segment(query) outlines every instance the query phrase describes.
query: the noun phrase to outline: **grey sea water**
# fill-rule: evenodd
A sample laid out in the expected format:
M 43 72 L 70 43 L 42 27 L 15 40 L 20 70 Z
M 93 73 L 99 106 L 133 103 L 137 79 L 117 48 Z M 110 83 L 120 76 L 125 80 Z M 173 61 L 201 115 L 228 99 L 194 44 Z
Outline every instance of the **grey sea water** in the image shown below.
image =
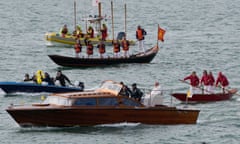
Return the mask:
M 240 1 L 236 0 L 201 0 L 170 0 L 166 1 L 162 0 L 136 0 L 124 1 L 126 0 L 113 1 L 114 7 L 114 28 L 115 33 L 124 29 L 124 3 L 127 3 L 127 34 L 130 39 L 135 39 L 135 32 L 137 25 L 141 25 L 148 33 L 145 40 L 146 47 L 151 47 L 156 44 L 157 30 L 157 24 L 166 30 L 165 43 L 159 42 L 160 51 L 153 61 L 149 64 L 130 64 L 98 68 L 73 69 L 60 67 L 52 62 L 47 56 L 49 54 L 55 54 L 74 55 L 73 48 L 46 47 L 44 38 L 45 32 L 58 31 L 63 24 L 67 24 L 70 30 L 73 30 L 73 0 L 7 0 L 2 0 L 0 3 L 0 11 L 1 15 L 0 20 L 0 39 L 1 43 L 0 50 L 0 81 L 21 81 L 25 73 L 32 73 L 40 69 L 49 72 L 51 76 L 55 76 L 57 70 L 61 69 L 72 81 L 77 80 L 83 81 L 88 89 L 97 86 L 101 81 L 109 79 L 119 81 L 123 81 L 129 85 L 135 82 L 141 87 L 146 88 L 151 88 L 156 80 L 160 82 L 164 88 L 164 99 L 167 105 L 171 102 L 170 92 L 187 91 L 188 86 L 178 81 L 195 70 L 200 77 L 203 70 L 211 70 L 215 76 L 220 71 L 227 75 L 230 82 L 231 87 L 240 89 L 239 63 L 240 29 Z M 63 128 L 20 128 L 14 120 L 6 113 L 5 109 L 12 103 L 21 104 L 38 102 L 43 94 L 15 94 L 7 95 L 0 93 L 0 143 L 5 144 L 11 144 L 20 143 L 29 144 L 36 143 L 34 144 L 85 143 L 110 144 L 115 143 L 119 144 L 132 143 L 157 144 L 161 143 L 166 144 L 199 144 L 203 143 L 212 144 L 221 144 L 225 143 L 238 144 L 240 140 L 240 111 L 240 99 L 236 94 L 231 100 L 227 101 L 205 104 L 188 105 L 190 107 L 201 110 L 198 121 L 196 125 L 184 125 L 170 126 L 156 125 L 158 126 L 135 124 L 123 124 L 106 126 Z M 85 27 L 80 18 L 87 15 L 95 11 L 91 5 L 91 0 L 77 0 L 77 22 Z M 110 8 L 110 0 L 102 0 L 103 14 L 111 15 Z M 173 99 L 174 105 L 181 107 L 184 105 Z M 111 21 L 107 21 L 109 32 L 111 35 Z M 132 47 L 131 51 L 137 50 L 137 47 Z

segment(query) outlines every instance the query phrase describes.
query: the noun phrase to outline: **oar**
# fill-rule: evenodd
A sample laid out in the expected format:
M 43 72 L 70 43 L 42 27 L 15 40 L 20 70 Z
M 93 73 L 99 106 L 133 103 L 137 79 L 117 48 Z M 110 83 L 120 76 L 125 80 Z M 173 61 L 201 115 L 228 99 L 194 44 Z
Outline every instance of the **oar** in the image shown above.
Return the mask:
M 237 91 L 235 93 L 231 92 L 231 89 L 224 88 L 228 93 L 233 93 L 234 95 L 237 95 L 240 96 L 240 94 L 237 93 Z M 222 86 L 220 85 L 217 86 L 218 88 L 224 89 L 222 88 Z M 237 90 L 237 89 L 236 90 Z
M 211 92 L 205 89 L 200 86 L 195 86 L 203 91 L 201 92 L 204 92 L 205 91 L 211 94 L 213 94 L 213 92 Z M 178 80 L 189 85 L 192 85 L 188 82 L 180 79 Z

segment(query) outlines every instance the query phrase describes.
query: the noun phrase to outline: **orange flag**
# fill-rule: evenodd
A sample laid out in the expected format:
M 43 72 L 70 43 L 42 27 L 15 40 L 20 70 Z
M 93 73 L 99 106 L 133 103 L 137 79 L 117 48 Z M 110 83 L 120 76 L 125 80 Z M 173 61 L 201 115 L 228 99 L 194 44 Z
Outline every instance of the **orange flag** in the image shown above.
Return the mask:
M 158 40 L 162 40 L 160 41 L 164 42 L 164 36 L 166 31 L 163 29 L 159 27 L 161 26 L 158 26 Z

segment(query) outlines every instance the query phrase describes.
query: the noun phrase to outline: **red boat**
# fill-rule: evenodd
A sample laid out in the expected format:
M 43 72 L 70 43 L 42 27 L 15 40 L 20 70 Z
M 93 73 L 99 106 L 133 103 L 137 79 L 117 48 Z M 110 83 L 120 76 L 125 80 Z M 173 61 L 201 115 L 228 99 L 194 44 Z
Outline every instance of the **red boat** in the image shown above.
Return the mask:
M 209 102 L 222 101 L 231 99 L 234 94 L 236 94 L 237 90 L 238 89 L 231 89 L 226 93 L 220 93 L 204 94 L 200 94 L 202 93 L 197 94 L 193 94 L 192 97 L 190 97 L 186 98 L 187 94 L 185 93 L 172 93 L 171 95 L 177 99 L 181 101 L 187 101 L 191 103 L 195 103 L 198 102 L 200 103 Z
M 45 126 L 58 127 L 81 126 L 89 126 L 103 124 L 111 124 L 127 122 L 131 123 L 154 124 L 196 124 L 198 117 L 200 111 L 186 108 L 169 107 L 164 105 L 148 106 L 143 105 L 142 103 L 134 99 L 120 94 L 122 88 L 121 84 L 111 81 L 105 81 L 98 89 L 89 91 L 66 93 L 62 93 L 50 95 L 43 103 L 28 105 L 13 105 L 9 106 L 6 110 L 15 120 L 20 126 Z

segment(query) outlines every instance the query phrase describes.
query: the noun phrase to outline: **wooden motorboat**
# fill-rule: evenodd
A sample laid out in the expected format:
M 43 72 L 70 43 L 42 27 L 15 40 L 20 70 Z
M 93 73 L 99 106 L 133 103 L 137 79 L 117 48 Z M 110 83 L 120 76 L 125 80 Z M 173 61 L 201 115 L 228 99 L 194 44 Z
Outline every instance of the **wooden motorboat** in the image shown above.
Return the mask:
M 231 89 L 229 90 L 225 93 L 216 93 L 204 94 L 198 93 L 200 94 L 193 94 L 192 97 L 188 97 L 187 99 L 187 94 L 185 93 L 172 93 L 171 95 L 177 99 L 181 101 L 196 102 L 203 102 L 201 103 L 207 102 L 211 102 L 222 101 L 231 99 L 233 95 L 237 92 L 237 89 Z
M 53 94 L 49 96 L 41 103 L 34 104 L 30 105 L 10 105 L 6 110 L 19 125 L 23 127 L 28 126 L 42 126 L 59 127 L 82 126 L 89 126 L 105 124 L 128 123 L 156 124 L 170 125 L 181 124 L 196 124 L 198 117 L 200 111 L 198 110 L 165 106 L 159 106 L 149 107 L 144 105 L 140 102 L 127 96 L 119 95 L 123 85 L 113 81 L 104 81 L 100 87 L 96 89 L 82 92 L 78 92 L 64 93 Z
M 66 92 L 72 92 L 81 91 L 84 89 L 81 87 L 74 87 L 62 86 L 54 85 L 40 84 L 25 82 L 14 82 L 6 81 L 4 82 L 0 82 L 0 88 L 6 93 L 14 93 L 18 92 L 29 93 L 34 93 L 45 92 L 49 93 Z
M 72 67 L 87 67 L 106 66 L 119 64 L 130 63 L 150 63 L 156 55 L 158 53 L 159 49 L 157 45 L 152 48 L 147 50 L 145 53 L 145 54 L 141 52 L 133 55 L 131 55 L 128 57 L 122 57 L 116 58 L 112 57 L 102 58 L 79 58 L 66 56 L 56 55 L 48 55 L 50 58 L 52 60 L 57 64 L 61 66 Z

